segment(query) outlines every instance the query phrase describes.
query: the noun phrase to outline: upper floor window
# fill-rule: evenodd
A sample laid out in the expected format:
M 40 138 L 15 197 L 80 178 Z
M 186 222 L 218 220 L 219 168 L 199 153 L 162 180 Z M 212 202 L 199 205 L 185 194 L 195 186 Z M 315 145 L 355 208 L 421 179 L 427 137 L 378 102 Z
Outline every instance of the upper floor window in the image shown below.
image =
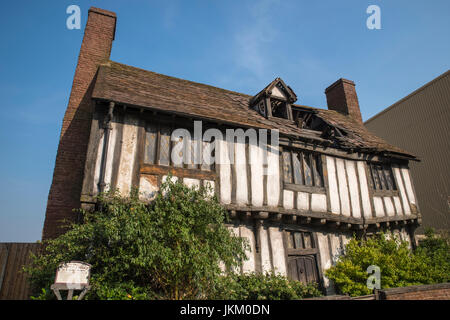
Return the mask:
M 296 151 L 286 150 L 282 152 L 283 162 L 283 174 L 284 182 L 290 184 L 295 184 L 308 186 L 323 187 L 323 178 L 322 163 L 320 154 L 307 151 Z
M 372 182 L 372 184 L 375 190 L 397 190 L 397 189 L 391 168 L 389 165 L 384 164 L 380 164 L 370 163 L 369 165 Z
M 194 133 L 190 132 L 190 137 L 183 141 L 184 138 L 180 138 L 176 141 L 172 141 L 171 136 L 174 129 L 172 126 L 161 123 L 147 123 L 146 128 L 144 163 L 148 164 L 166 166 L 170 166 L 182 168 L 206 170 L 214 170 L 214 164 L 208 164 L 203 161 L 195 161 L 195 147 L 196 141 L 192 138 Z M 204 148 L 207 142 L 201 142 L 196 146 Z M 183 143 L 183 147 L 179 147 L 175 150 L 178 143 Z M 182 161 L 176 161 L 173 156 L 177 156 Z
M 271 117 L 293 120 L 292 113 L 292 105 L 297 99 L 297 97 L 291 88 L 285 84 L 283 80 L 279 78 L 276 78 L 260 92 L 250 99 L 250 107 L 257 111 L 266 118 L 273 118 Z

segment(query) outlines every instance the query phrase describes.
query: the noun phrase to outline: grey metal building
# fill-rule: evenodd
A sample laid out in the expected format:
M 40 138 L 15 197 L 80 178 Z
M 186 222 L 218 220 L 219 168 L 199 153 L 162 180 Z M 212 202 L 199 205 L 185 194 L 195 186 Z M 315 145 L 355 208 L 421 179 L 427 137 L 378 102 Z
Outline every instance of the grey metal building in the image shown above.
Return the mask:
M 448 71 L 423 86 L 365 122 L 367 129 L 388 142 L 404 149 L 416 155 L 422 161 L 418 162 L 410 162 L 410 171 L 414 181 L 423 224 L 416 232 L 421 233 L 427 227 L 432 227 L 438 230 L 450 230 L 450 112 L 450 69 Z

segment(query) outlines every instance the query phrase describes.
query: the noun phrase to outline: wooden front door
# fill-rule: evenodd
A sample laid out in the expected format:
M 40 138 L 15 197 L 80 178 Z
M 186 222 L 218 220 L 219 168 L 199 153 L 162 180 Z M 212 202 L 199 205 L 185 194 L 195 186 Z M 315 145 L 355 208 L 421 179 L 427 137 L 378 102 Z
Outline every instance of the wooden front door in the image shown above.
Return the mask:
M 287 246 L 288 277 L 292 280 L 300 281 L 305 284 L 312 283 L 320 283 L 320 279 L 318 271 L 318 265 L 317 261 L 318 257 L 318 249 L 312 233 L 305 231 L 285 231 Z
M 288 273 L 289 271 L 288 277 L 293 280 L 298 280 L 305 284 L 310 283 L 318 283 L 319 279 L 317 269 L 317 265 L 315 256 L 311 255 L 300 256 L 290 255 L 288 258 Z

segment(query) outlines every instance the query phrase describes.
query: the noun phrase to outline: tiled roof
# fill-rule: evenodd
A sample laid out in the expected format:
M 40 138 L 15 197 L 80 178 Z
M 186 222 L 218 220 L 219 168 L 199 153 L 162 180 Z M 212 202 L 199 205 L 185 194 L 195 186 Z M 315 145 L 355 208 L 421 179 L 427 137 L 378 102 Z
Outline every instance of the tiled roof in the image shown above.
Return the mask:
M 160 74 L 111 61 L 99 66 L 98 73 L 92 96 L 95 99 L 110 100 L 119 103 L 189 116 L 202 118 L 238 126 L 271 129 L 279 129 L 281 135 L 300 138 L 313 139 L 319 142 L 324 141 L 320 136 L 320 132 L 299 128 L 293 121 L 279 118 L 273 118 L 267 119 L 254 110 L 249 108 L 249 102 L 252 96 Z M 336 111 L 299 106 L 315 112 L 318 116 L 331 125 L 342 129 L 349 134 L 344 138 L 338 138 L 338 145 L 346 149 L 363 149 L 376 152 L 391 152 L 414 157 L 406 151 L 390 145 L 386 142 L 370 133 L 363 125 Z

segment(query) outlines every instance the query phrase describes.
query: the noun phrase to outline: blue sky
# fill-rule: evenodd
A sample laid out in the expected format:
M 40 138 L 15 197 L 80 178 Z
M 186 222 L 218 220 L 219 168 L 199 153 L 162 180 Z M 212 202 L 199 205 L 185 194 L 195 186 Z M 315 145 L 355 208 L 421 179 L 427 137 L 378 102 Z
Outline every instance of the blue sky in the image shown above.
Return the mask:
M 1 151 L 0 164 L 0 241 L 29 242 L 40 239 L 62 121 L 69 95 L 88 10 L 91 5 L 117 12 L 118 17 L 117 30 L 111 56 L 112 60 L 165 74 L 254 95 L 277 76 L 281 77 L 297 94 L 299 104 L 326 108 L 324 89 L 340 77 L 355 81 L 363 118 L 366 120 L 411 92 L 449 69 L 450 61 L 449 20 L 450 1 L 364 0 L 346 0 L 290 1 L 286 0 L 236 1 L 120 1 L 116 0 L 92 1 L 24 1 L 3 1 L 0 5 L 0 115 L 1 119 L 0 134 Z M 66 8 L 72 4 L 80 5 L 82 15 L 81 30 L 67 30 L 66 25 Z M 381 7 L 381 30 L 369 30 L 366 26 L 366 8 L 373 3 Z

